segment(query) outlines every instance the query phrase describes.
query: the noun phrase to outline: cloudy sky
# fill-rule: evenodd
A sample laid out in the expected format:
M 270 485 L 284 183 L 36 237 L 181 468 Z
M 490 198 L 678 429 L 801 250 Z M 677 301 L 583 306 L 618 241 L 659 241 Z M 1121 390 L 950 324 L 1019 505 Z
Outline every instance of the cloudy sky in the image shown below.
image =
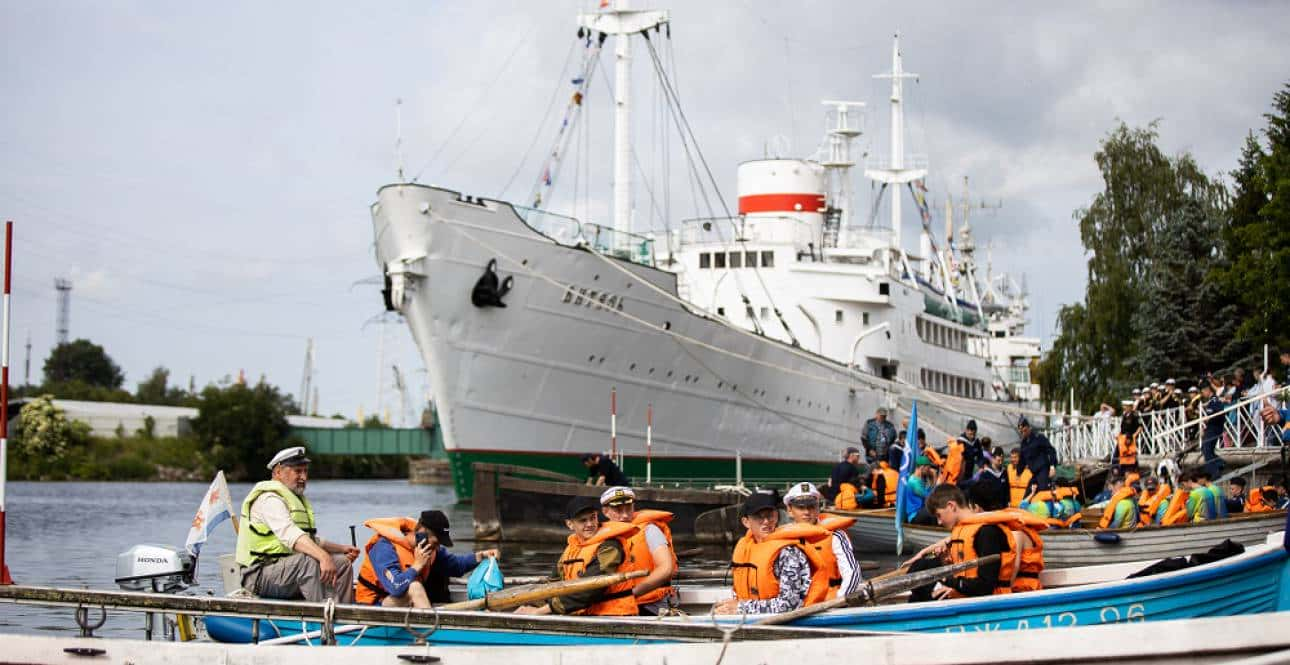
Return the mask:
M 349 415 L 377 408 L 379 351 L 383 332 L 387 407 L 397 410 L 390 364 L 405 371 L 413 400 L 424 391 L 425 373 L 404 327 L 380 324 L 380 288 L 364 281 L 377 275 L 367 208 L 377 187 L 395 179 L 396 99 L 402 99 L 403 153 L 407 176 L 485 196 L 527 199 L 554 136 L 577 58 L 574 15 L 595 2 L 347 3 L 110 3 L 0 2 L 0 217 L 16 220 L 12 373 L 20 383 L 30 334 L 33 382 L 55 339 L 55 276 L 72 280 L 71 334 L 101 343 L 125 371 L 129 388 L 160 364 L 182 383 L 205 384 L 242 371 L 298 392 L 307 337 L 315 340 L 321 411 Z M 822 98 L 869 102 L 863 148 L 884 149 L 887 89 L 870 75 L 889 68 L 892 33 L 901 30 L 906 69 L 922 76 L 908 91 L 908 142 L 932 164 L 928 183 L 937 202 L 970 176 L 974 196 L 1004 206 L 974 218 L 980 244 L 990 244 L 996 269 L 1026 275 L 1032 294 L 1032 332 L 1050 339 L 1057 307 L 1083 296 L 1084 261 L 1072 213 L 1100 188 L 1091 153 L 1118 118 L 1137 126 L 1158 118 L 1163 145 L 1168 152 L 1190 151 L 1213 174 L 1232 169 L 1245 133 L 1260 126 L 1273 93 L 1290 79 L 1290 6 L 1283 3 L 952 3 L 835 2 L 681 2 L 672 8 L 671 56 L 683 105 L 726 197 L 733 207 L 735 165 L 775 146 L 786 155 L 812 155 L 823 132 Z M 597 71 L 587 102 L 585 124 L 554 193 L 554 209 L 604 219 L 610 176 L 607 76 Z M 644 48 L 636 48 L 636 154 L 657 201 L 668 191 L 673 220 L 707 213 L 695 205 L 680 160 L 662 177 L 660 101 Z M 661 210 L 637 192 L 637 219 L 662 229 Z M 869 184 L 857 181 L 860 209 L 868 210 Z M 914 219 L 910 210 L 905 235 L 913 250 Z

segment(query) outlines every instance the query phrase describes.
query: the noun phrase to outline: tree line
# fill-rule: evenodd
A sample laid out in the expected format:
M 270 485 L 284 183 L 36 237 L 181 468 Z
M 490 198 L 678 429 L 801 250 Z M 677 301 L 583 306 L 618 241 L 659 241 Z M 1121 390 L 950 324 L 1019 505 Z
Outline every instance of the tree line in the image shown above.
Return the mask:
M 40 386 L 20 386 L 14 395 L 32 398 L 21 410 L 21 426 L 14 436 L 14 474 L 17 478 L 130 480 L 158 478 L 160 467 L 176 469 L 203 478 L 222 468 L 232 481 L 261 477 L 264 464 L 280 447 L 303 443 L 293 436 L 286 416 L 301 413 L 295 398 L 261 379 L 254 384 L 228 379 L 196 389 L 169 385 L 169 370 L 158 366 L 131 393 L 123 388 L 125 375 L 101 346 L 83 338 L 54 347 L 43 365 L 44 379 Z M 180 406 L 197 409 L 198 416 L 191 421 L 192 435 L 158 440 L 145 418 L 144 428 L 131 434 L 118 427 L 115 437 L 92 437 L 87 424 L 70 421 L 53 405 L 52 398 Z M 407 461 L 402 457 L 334 456 L 315 462 L 315 475 L 341 477 L 406 477 Z M 365 427 L 386 427 L 374 417 L 361 424 Z
M 1229 181 L 1206 173 L 1187 151 L 1171 157 L 1159 148 L 1158 121 L 1141 128 L 1121 123 L 1107 134 L 1094 156 L 1104 185 L 1087 206 L 1074 212 L 1088 261 L 1084 301 L 1063 306 L 1057 315 L 1057 337 L 1037 369 L 1037 380 L 1049 401 L 1060 404 L 1073 388 L 1078 407 L 1085 412 L 1129 394 L 1132 388 L 1165 378 L 1190 379 L 1239 367 L 1261 366 L 1264 344 L 1276 349 L 1290 349 L 1290 313 L 1282 287 L 1290 272 L 1290 83 L 1274 94 L 1263 128 L 1248 133 Z

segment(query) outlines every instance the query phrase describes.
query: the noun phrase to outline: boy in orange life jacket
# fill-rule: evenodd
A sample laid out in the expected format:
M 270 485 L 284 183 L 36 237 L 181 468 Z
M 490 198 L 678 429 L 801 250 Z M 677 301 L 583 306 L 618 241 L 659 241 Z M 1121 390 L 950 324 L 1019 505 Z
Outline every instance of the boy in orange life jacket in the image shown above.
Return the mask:
M 1005 554 L 1013 549 L 1011 534 L 1002 526 L 995 524 L 982 524 L 973 530 L 970 543 L 954 544 L 955 534 L 966 535 L 956 528 L 963 519 L 979 514 L 976 507 L 969 505 L 961 490 L 954 486 L 940 484 L 928 495 L 926 502 L 927 509 L 936 516 L 939 524 L 951 530 L 951 536 L 928 547 L 914 557 L 911 562 L 930 554 L 939 556 L 947 554 L 952 564 L 968 558 L 978 558 L 994 554 Z M 994 594 L 1001 584 L 1010 585 L 1012 571 L 1008 570 L 1007 583 L 1001 581 L 1002 564 L 998 561 L 977 567 L 974 571 L 938 582 L 931 591 L 931 598 L 940 599 L 949 597 L 955 592 L 964 596 L 981 596 Z M 971 557 L 965 556 L 964 552 L 971 552 Z M 923 568 L 935 567 L 934 563 Z M 916 572 L 912 566 L 909 572 Z
M 834 518 L 840 521 L 835 526 L 827 522 L 822 525 L 832 533 L 830 539 L 826 542 L 816 544 L 817 552 L 827 548 L 827 553 L 820 559 L 830 563 L 830 575 L 837 574 L 829 580 L 830 588 L 829 597 L 844 596 L 854 592 L 859 588 L 863 576 L 854 554 L 853 547 L 847 528 L 854 523 L 854 519 Z M 795 483 L 785 495 L 784 502 L 791 522 L 800 524 L 821 525 L 821 515 L 822 495 L 814 485 L 808 482 Z M 808 558 L 812 557 L 809 550 Z
M 672 520 L 673 514 L 657 510 L 637 511 L 635 507 L 635 493 L 630 487 L 611 487 L 600 496 L 601 510 L 608 521 L 634 524 L 642 528 L 631 540 L 633 552 L 627 556 L 629 560 L 635 558 L 632 569 L 643 569 L 651 571 L 646 577 L 636 580 L 632 592 L 636 599 L 639 614 L 647 616 L 669 615 L 680 606 L 671 583 L 676 574 L 677 564 L 667 523 Z M 626 572 L 621 567 L 618 572 Z
M 771 614 L 787 612 L 804 606 L 813 579 L 808 557 L 798 544 L 787 544 L 774 538 L 779 519 L 778 505 L 773 496 L 758 492 L 749 496 L 743 506 L 741 522 L 749 532 L 736 544 L 732 558 L 735 566 L 732 572 L 736 596 L 713 605 L 713 614 Z M 769 558 L 758 554 L 768 554 L 770 550 L 775 550 L 768 566 L 758 567 L 754 561 Z M 802 525 L 793 525 L 801 531 L 815 530 L 827 537 L 828 532 L 821 528 Z
M 625 561 L 626 541 L 639 530 L 636 526 L 619 523 L 608 523 L 602 528 L 599 519 L 599 501 L 592 497 L 577 496 L 567 504 L 565 524 L 571 532 L 567 547 L 555 565 L 555 577 L 566 580 L 575 578 L 617 573 Z M 637 610 L 631 590 L 634 579 L 623 584 L 554 598 L 541 607 L 522 606 L 515 611 L 521 614 L 546 614 L 637 615 Z

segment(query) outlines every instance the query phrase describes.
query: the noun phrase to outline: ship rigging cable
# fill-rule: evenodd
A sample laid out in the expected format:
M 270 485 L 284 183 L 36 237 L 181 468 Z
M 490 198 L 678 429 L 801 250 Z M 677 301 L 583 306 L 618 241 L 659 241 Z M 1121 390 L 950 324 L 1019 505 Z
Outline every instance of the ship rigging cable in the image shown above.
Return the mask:
M 523 39 L 517 39 L 515 45 L 499 69 L 475 98 L 471 104 L 467 106 L 459 122 L 434 152 L 430 158 L 420 169 L 410 182 L 415 183 L 435 161 L 466 123 L 473 115 L 472 111 L 486 98 L 508 68 L 515 56 L 535 32 L 525 28 Z
M 669 107 L 677 123 L 683 146 L 687 145 L 685 139 L 687 133 L 698 157 L 698 164 L 701 164 L 709 182 L 728 220 L 735 219 L 728 207 L 713 173 L 701 150 L 676 93 L 659 58 L 656 48 L 647 31 L 641 31 L 647 46 L 659 81 L 670 101 Z M 799 342 L 775 301 L 758 268 L 754 266 L 753 271 L 774 313 L 795 347 L 801 347 Z M 742 294 L 750 317 L 756 328 L 761 329 L 752 313 L 751 304 L 746 295 Z M 735 240 L 746 249 L 746 241 L 731 221 L 732 228 L 735 232 Z M 691 156 L 692 167 L 697 171 L 697 166 Z M 691 155 L 687 148 L 687 156 Z M 707 206 L 712 209 L 709 201 Z M 706 192 L 704 198 L 707 203 Z
M 580 40 L 574 40 L 570 45 L 559 77 L 550 97 L 545 111 L 529 144 L 508 180 L 496 197 L 500 200 L 507 200 L 507 194 L 516 179 L 522 171 L 528 160 L 530 155 L 540 138 L 564 84 L 574 53 Z

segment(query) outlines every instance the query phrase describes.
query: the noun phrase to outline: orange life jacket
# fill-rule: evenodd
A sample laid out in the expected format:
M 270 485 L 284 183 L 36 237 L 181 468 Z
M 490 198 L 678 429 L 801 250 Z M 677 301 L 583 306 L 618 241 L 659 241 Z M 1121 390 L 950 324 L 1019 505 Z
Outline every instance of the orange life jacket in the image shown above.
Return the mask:
M 841 483 L 838 494 L 835 500 L 835 507 L 841 509 L 850 510 L 854 510 L 859 508 L 857 497 L 859 490 L 857 486 L 851 483 Z
M 819 590 L 821 584 L 825 590 L 828 586 L 828 571 L 816 567 L 811 555 L 807 551 L 813 544 L 831 539 L 831 532 L 821 526 L 806 524 L 791 524 L 776 529 L 762 543 L 756 543 L 750 533 L 746 535 L 736 544 L 732 557 L 732 576 L 735 595 L 740 600 L 768 599 L 777 597 L 779 593 L 779 582 L 774 573 L 773 566 L 781 550 L 789 546 L 799 546 L 807 556 L 810 565 L 812 582 L 803 606 L 812 602 L 812 589 L 818 597 L 813 602 L 824 600 Z
M 927 457 L 932 466 L 939 468 L 944 464 L 944 460 L 936 450 L 930 446 L 927 446 L 920 452 Z
M 1156 492 L 1150 495 L 1144 495 L 1140 501 L 1141 510 L 1140 512 L 1139 523 L 1144 526 L 1151 525 L 1160 506 L 1172 493 L 1172 488 L 1167 484 L 1162 483 L 1158 488 Z
M 1114 493 L 1108 501 L 1101 517 L 1099 524 L 1099 528 L 1108 528 L 1113 521 L 1117 505 L 1122 500 L 1134 502 L 1134 508 L 1138 509 L 1136 496 L 1138 492 L 1127 485 Z M 1135 519 L 1133 521 L 1135 525 L 1139 521 Z
M 1124 465 L 1137 465 L 1137 452 L 1136 437 L 1124 434 L 1118 435 L 1118 454 L 1119 464 Z
M 620 567 L 618 573 L 639 569 L 652 571 L 655 566 L 652 554 L 649 550 L 645 538 L 645 526 L 651 524 L 660 529 L 666 539 L 669 552 L 672 562 L 674 580 L 679 569 L 670 528 L 668 524 L 675 516 L 670 512 L 655 510 L 640 510 L 635 513 L 631 523 L 639 527 L 639 532 L 631 538 L 634 554 L 626 559 L 632 562 L 629 568 Z M 669 596 L 675 595 L 675 590 L 670 583 L 647 592 L 636 597 L 637 605 L 645 605 L 655 603 Z M 634 581 L 633 587 L 641 582 L 643 578 Z
M 1187 488 L 1176 490 L 1170 499 L 1169 504 L 1164 517 L 1161 522 L 1162 525 L 1172 525 L 1189 522 L 1190 518 L 1187 508 L 1190 492 Z
M 370 549 L 383 537 L 394 546 L 401 569 L 406 570 L 415 562 L 415 552 L 408 546 L 407 535 L 414 532 L 418 524 L 415 519 L 401 517 L 378 518 L 365 521 L 364 525 L 375 532 L 364 546 L 365 556 L 355 583 L 354 599 L 357 604 L 375 605 L 389 595 L 380 582 L 376 571 L 371 562 Z M 426 564 L 416 578 L 424 584 L 429 574 L 431 566 Z
M 885 505 L 894 505 L 897 495 L 899 476 L 899 472 L 892 468 L 888 462 L 884 461 L 880 461 L 878 467 L 874 469 L 871 475 L 871 486 L 877 488 L 877 477 L 882 476 L 885 480 L 884 496 L 880 497 L 883 501 Z
M 811 569 L 821 571 L 818 577 L 814 575 L 804 604 L 809 605 L 837 597 L 842 581 L 841 574 L 832 545 L 834 533 L 840 530 L 844 532 L 858 521 L 854 518 L 835 516 L 820 519 L 819 526 L 830 533 L 829 538 L 804 545 L 802 548 L 810 561 Z
M 993 511 L 971 515 L 961 518 L 950 533 L 949 552 L 951 563 L 960 563 L 978 558 L 974 545 L 975 534 L 983 527 L 989 525 L 999 526 L 1005 534 L 1007 545 L 1005 551 L 1001 552 L 999 577 L 995 582 L 994 595 L 1007 594 L 1012 593 L 1013 574 L 1018 548 L 1012 531 L 1021 529 L 1021 518 L 1018 511 Z M 971 580 L 979 575 L 979 568 L 972 568 L 958 575 Z M 951 597 L 964 597 L 956 591 L 951 591 Z
M 1012 592 L 1036 591 L 1042 589 L 1040 574 L 1044 569 L 1043 542 L 1038 532 L 1048 527 L 1047 522 L 1029 512 L 1014 508 L 999 511 L 1017 516 L 1017 521 L 1014 530 L 1025 534 L 1031 542 L 1031 546 L 1021 550 L 1017 573 L 1012 582 L 1011 588 Z
M 949 440 L 946 458 L 940 475 L 939 484 L 957 484 L 962 474 L 964 445 L 954 437 Z
M 583 576 L 587 568 L 595 558 L 600 545 L 611 538 L 619 541 L 624 553 L 624 559 L 617 571 L 602 571 L 607 574 L 641 569 L 639 553 L 631 541 L 641 528 L 631 523 L 615 522 L 605 522 L 593 536 L 584 541 L 576 535 L 571 534 L 568 538 L 566 547 L 559 562 L 562 580 L 572 580 Z M 638 609 L 632 590 L 636 583 L 635 578 L 607 587 L 599 601 L 573 614 L 621 616 L 638 615 Z
M 1018 508 L 1025 497 L 1033 474 L 1028 468 L 1022 466 L 1022 472 L 1018 474 L 1015 467 L 1010 465 L 1007 470 L 1010 496 L 1010 505 Z
M 1266 486 L 1261 488 L 1254 488 L 1249 491 L 1244 512 L 1249 513 L 1271 512 L 1275 509 L 1264 502 L 1265 493 L 1276 491 L 1270 486 Z

